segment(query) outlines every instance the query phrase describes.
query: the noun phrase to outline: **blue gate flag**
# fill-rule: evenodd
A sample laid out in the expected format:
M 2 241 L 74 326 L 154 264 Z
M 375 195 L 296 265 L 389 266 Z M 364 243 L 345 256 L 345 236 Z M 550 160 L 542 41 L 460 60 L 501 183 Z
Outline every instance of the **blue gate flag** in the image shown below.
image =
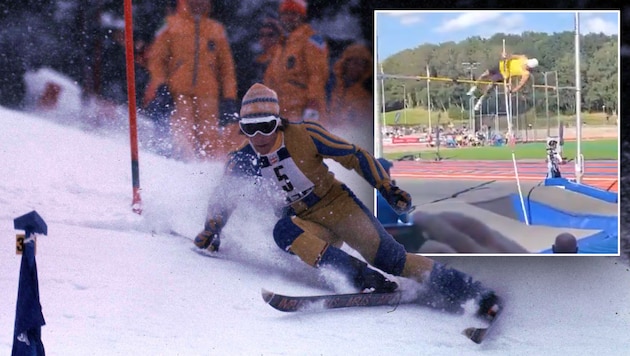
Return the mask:
M 47 227 L 45 223 L 37 213 L 34 211 L 14 220 L 14 225 L 16 229 L 24 229 L 26 233 L 24 243 L 24 248 L 22 252 L 18 291 L 16 310 L 12 356 L 34 356 L 45 355 L 45 351 L 41 338 L 41 326 L 45 325 L 45 322 L 40 302 L 39 293 L 37 269 L 35 257 L 35 233 L 47 234 Z

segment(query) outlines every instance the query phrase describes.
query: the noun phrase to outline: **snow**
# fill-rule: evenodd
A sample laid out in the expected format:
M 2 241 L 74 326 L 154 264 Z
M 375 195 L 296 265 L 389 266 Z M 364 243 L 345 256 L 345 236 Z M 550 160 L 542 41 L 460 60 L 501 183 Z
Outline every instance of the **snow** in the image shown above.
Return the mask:
M 381 355 L 505 355 L 509 354 L 556 355 L 621 355 L 630 345 L 630 266 L 617 257 L 454 257 L 441 259 L 477 277 L 505 297 L 506 309 L 493 336 L 480 346 L 461 336 L 461 330 L 477 322 L 470 316 L 448 315 L 414 305 L 289 313 L 281 313 L 263 303 L 260 288 L 291 294 L 328 293 L 347 289 L 337 274 L 312 269 L 276 247 L 270 234 L 275 218 L 258 207 L 254 198 L 244 202 L 226 228 L 220 254 L 215 258 L 195 253 L 190 239 L 202 228 L 207 201 L 219 180 L 220 164 L 184 164 L 141 150 L 140 155 L 140 175 L 143 215 L 134 214 L 131 209 L 132 186 L 128 136 L 97 134 L 35 114 L 0 109 L 0 235 L 3 242 L 0 249 L 0 354 L 11 353 L 20 261 L 15 252 L 13 219 L 35 209 L 48 224 L 48 236 L 38 236 L 37 259 L 41 303 L 46 322 L 41 336 L 48 355 Z M 339 172 L 343 180 L 354 176 L 346 172 Z

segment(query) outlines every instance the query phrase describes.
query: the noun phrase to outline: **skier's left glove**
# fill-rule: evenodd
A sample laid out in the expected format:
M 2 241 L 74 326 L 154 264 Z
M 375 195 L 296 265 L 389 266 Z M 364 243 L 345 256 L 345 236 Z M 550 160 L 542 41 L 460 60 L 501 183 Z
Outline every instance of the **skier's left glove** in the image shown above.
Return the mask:
M 306 108 L 303 113 L 302 119 L 305 120 L 307 120 L 316 121 L 320 119 L 320 116 L 318 111 L 314 109 L 308 108 Z
M 321 119 L 320 114 L 320 113 L 323 109 L 319 100 L 313 99 L 309 99 L 304 110 L 303 111 L 302 116 L 302 120 L 304 120 L 317 121 Z
M 390 183 L 384 183 L 379 190 L 379 191 L 389 204 L 394 210 L 398 215 L 410 212 L 412 208 L 412 198 L 410 194 L 396 186 Z
M 204 230 L 197 235 L 194 240 L 194 244 L 201 249 L 206 249 L 211 252 L 215 252 L 219 250 L 220 243 L 220 239 L 219 234 Z

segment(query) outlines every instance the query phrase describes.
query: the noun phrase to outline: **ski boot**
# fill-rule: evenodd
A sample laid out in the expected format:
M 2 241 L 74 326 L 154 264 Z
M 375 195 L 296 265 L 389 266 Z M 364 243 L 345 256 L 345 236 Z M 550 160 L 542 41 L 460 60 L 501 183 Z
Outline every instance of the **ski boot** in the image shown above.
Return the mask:
M 437 309 L 456 314 L 462 314 L 464 311 L 463 305 L 470 300 L 480 300 L 480 302 L 485 299 L 480 297 L 486 290 L 479 282 L 473 281 L 472 277 L 455 269 L 449 268 L 440 263 L 435 262 L 432 270 L 426 283 L 427 287 L 423 301 L 427 306 Z
M 353 278 L 353 283 L 361 293 L 386 293 L 393 292 L 398 288 L 398 284 L 377 271 L 371 268 L 364 262 L 351 256 L 350 259 L 353 266 L 357 272 Z
M 479 308 L 476 314 L 480 317 L 491 321 L 495 319 L 502 309 L 502 304 L 500 298 L 492 291 L 488 290 L 480 295 L 479 302 L 478 301 Z

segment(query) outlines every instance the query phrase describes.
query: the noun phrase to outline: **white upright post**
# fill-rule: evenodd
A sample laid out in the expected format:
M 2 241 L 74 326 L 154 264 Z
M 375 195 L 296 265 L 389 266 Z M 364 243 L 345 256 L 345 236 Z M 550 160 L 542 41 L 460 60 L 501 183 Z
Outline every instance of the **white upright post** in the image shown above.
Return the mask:
M 382 114 L 382 126 L 381 121 L 378 114 L 375 118 L 375 123 L 376 125 L 375 130 L 378 129 L 378 132 L 375 132 L 375 137 L 378 137 L 378 146 L 376 151 L 375 149 L 375 155 L 378 151 L 377 157 L 383 157 L 382 152 L 383 148 L 382 147 L 382 141 L 384 133 L 387 127 L 385 120 L 385 103 L 384 80 L 384 76 L 382 64 L 380 64 L 380 72 L 381 78 L 380 83 L 381 89 L 381 98 L 382 100 L 381 105 L 381 109 L 379 114 Z
M 432 126 L 432 122 L 431 113 L 432 113 L 431 106 L 430 84 L 430 73 L 429 66 L 427 63 L 426 67 L 427 81 L 427 104 L 428 110 L 429 130 L 429 135 L 431 135 L 433 130 Z
M 403 84 L 403 112 L 405 128 L 406 131 L 407 119 L 407 115 L 406 111 L 407 107 L 407 99 L 406 86 L 407 85 Z
M 581 84 L 580 61 L 580 42 L 579 19 L 579 12 L 575 12 L 575 96 L 576 104 L 575 102 L 576 112 L 576 136 L 577 148 L 575 164 L 575 174 L 577 183 L 581 183 L 584 172 L 584 166 L 583 157 L 581 151 L 582 126 L 581 113 Z

